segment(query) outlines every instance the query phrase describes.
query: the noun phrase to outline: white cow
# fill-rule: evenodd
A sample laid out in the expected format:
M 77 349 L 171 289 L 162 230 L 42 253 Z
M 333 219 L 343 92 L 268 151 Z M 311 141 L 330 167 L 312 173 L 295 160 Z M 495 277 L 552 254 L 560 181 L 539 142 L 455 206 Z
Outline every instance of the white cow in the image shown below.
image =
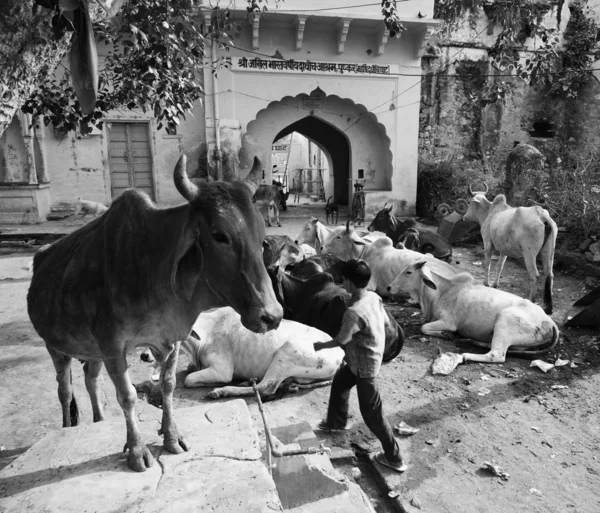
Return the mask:
M 425 255 L 411 250 L 394 248 L 391 239 L 385 236 L 370 243 L 361 238 L 348 225 L 330 238 L 323 249 L 324 253 L 329 253 L 345 261 L 352 259 L 361 259 L 367 262 L 371 268 L 372 276 L 367 288 L 374 291 L 382 297 L 387 297 L 391 295 L 388 289 L 389 285 L 406 265 L 425 258 L 435 270 L 445 276 L 453 276 L 458 271 L 448 263 L 436 259 L 431 255 Z
M 291 378 L 297 383 L 304 384 L 331 380 L 343 360 L 344 352 L 340 347 L 322 350 L 316 354 L 312 346 L 316 342 L 332 340 L 330 336 L 315 328 L 289 320 L 283 320 L 278 329 L 262 334 L 257 334 L 246 329 L 242 324 L 239 315 L 230 306 L 202 313 L 198 318 L 193 329 L 201 339 L 191 336 L 181 344 L 181 350 L 187 355 L 191 362 L 201 370 L 188 374 L 185 379 L 185 387 L 212 386 L 229 383 L 233 380 L 248 380 L 254 378 L 261 380 L 257 387 L 262 396 L 273 395 L 282 382 Z M 212 391 L 208 396 L 213 398 L 254 395 L 252 387 L 227 386 Z
M 421 306 L 424 318 L 429 321 L 420 328 L 423 333 L 432 336 L 441 336 L 448 332 L 456 332 L 477 344 L 491 348 L 487 354 L 463 353 L 463 361 L 474 361 L 496 363 L 504 363 L 508 347 L 515 356 L 535 355 L 552 350 L 558 340 L 559 334 L 556 324 L 541 308 L 530 301 L 509 293 L 475 284 L 472 276 L 466 272 L 447 277 L 439 275 L 430 266 L 433 261 L 422 259 L 405 267 L 390 285 L 390 292 L 407 291 Z
M 464 220 L 477 221 L 481 226 L 481 234 L 484 242 L 485 262 L 485 279 L 484 284 L 488 286 L 492 252 L 495 248 L 500 254 L 497 266 L 497 275 L 493 287 L 497 288 L 507 256 L 515 258 L 524 258 L 526 267 L 530 277 L 530 300 L 535 301 L 539 274 L 536 263 L 537 254 L 540 254 L 545 278 L 544 295 L 544 310 L 549 314 L 553 312 L 552 297 L 554 252 L 558 229 L 556 224 L 551 218 L 548 211 L 538 206 L 514 208 L 507 205 L 505 195 L 498 195 L 491 203 L 482 192 L 475 192 L 469 187 L 472 196 L 467 211 L 464 216 Z
M 329 228 L 314 217 L 311 217 L 305 224 L 294 242 L 299 245 L 305 244 L 315 248 L 316 254 L 321 254 L 326 243 L 332 235 L 340 233 L 344 231 L 345 227 L 341 226 Z M 362 230 L 357 232 L 360 237 L 368 241 L 372 242 L 380 238 L 385 237 L 385 234 L 377 231 L 370 232 Z

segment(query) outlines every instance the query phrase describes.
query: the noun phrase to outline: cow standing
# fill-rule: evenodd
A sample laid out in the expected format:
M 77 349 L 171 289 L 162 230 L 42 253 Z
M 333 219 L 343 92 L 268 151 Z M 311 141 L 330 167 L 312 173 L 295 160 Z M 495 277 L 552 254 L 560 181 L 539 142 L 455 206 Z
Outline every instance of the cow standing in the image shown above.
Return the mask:
M 142 472 L 153 464 L 153 456 L 142 442 L 135 413 L 136 393 L 128 375 L 126 353 L 138 346 L 150 346 L 162 365 L 163 412 L 161 432 L 164 436 L 164 447 L 171 453 L 186 451 L 190 447 L 175 425 L 172 400 L 180 341 L 187 338 L 200 312 L 214 307 L 231 306 L 240 313 L 242 324 L 253 332 L 264 332 L 277 328 L 282 318 L 282 309 L 275 297 L 261 257 L 261 245 L 264 238 L 264 222 L 251 200 L 260 178 L 260 162 L 257 158 L 245 182 L 213 182 L 199 186 L 192 183 L 186 173 L 186 157 L 182 156 L 174 169 L 175 186 L 188 203 L 174 208 L 158 209 L 145 194 L 130 188 L 116 199 L 105 214 L 56 242 L 34 256 L 34 271 L 27 299 L 29 316 L 36 330 L 44 340 L 55 366 L 64 427 L 78 425 L 78 411 L 71 382 L 71 357 L 84 361 L 85 381 L 92 403 L 94 421 L 104 420 L 100 399 L 98 377 L 104 363 L 116 389 L 118 401 L 125 415 L 127 430 L 128 466 Z
M 274 185 L 261 184 L 258 187 L 253 197 L 253 200 L 261 212 L 266 209 L 266 220 L 267 226 L 272 227 L 271 212 L 272 210 L 278 227 L 282 226 L 279 219 L 279 210 L 282 194 L 278 186 Z
M 489 278 L 492 252 L 495 248 L 500 254 L 497 266 L 497 275 L 493 287 L 498 288 L 501 274 L 507 257 L 524 258 L 526 268 L 530 276 L 530 291 L 529 300 L 535 302 L 539 273 L 537 268 L 536 259 L 539 253 L 541 257 L 544 275 L 544 311 L 550 315 L 553 310 L 552 296 L 553 278 L 553 260 L 558 229 L 556 224 L 551 218 L 548 211 L 538 206 L 526 207 L 510 207 L 507 203 L 504 195 L 500 194 L 491 202 L 486 198 L 487 188 L 485 192 L 474 192 L 470 185 L 469 189 L 472 195 L 467 211 L 464 216 L 464 220 L 475 221 L 480 224 L 485 256 L 485 276 L 484 285 L 489 285 Z
M 391 294 L 406 290 L 421 305 L 423 316 L 428 322 L 421 327 L 422 334 L 433 336 L 443 336 L 447 332 L 456 332 L 491 350 L 486 354 L 463 353 L 463 362 L 470 361 L 501 363 L 505 361 L 507 351 L 511 348 L 511 355 L 525 357 L 538 356 L 553 349 L 559 338 L 558 328 L 552 319 L 537 305 L 528 300 L 506 292 L 475 284 L 472 276 L 466 272 L 457 274 L 450 278 L 439 275 L 429 267 L 431 262 L 424 259 L 408 265 L 403 269 L 389 287 Z

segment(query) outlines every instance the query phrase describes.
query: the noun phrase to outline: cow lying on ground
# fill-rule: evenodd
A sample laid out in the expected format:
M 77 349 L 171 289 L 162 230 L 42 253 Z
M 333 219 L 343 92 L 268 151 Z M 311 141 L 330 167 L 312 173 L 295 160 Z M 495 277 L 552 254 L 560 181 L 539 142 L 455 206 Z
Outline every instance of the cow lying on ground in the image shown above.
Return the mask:
M 507 256 L 515 258 L 523 257 L 530 277 L 530 301 L 535 301 L 539 274 L 536 263 L 537 255 L 541 257 L 544 275 L 544 311 L 550 315 L 553 310 L 552 298 L 554 253 L 558 229 L 556 224 L 551 218 L 548 211 L 538 206 L 513 208 L 509 206 L 504 195 L 498 195 L 491 203 L 486 197 L 484 192 L 475 192 L 469 187 L 472 196 L 467 211 L 464 216 L 465 220 L 479 222 L 484 245 L 485 259 L 485 285 L 489 285 L 489 277 L 492 253 L 494 249 L 501 253 L 497 264 L 497 275 L 493 287 L 498 287 L 500 278 Z
M 334 283 L 341 284 L 343 280 L 341 269 L 342 260 L 332 255 L 322 253 L 322 254 L 309 257 L 297 263 L 291 268 L 290 273 L 291 276 L 301 279 L 307 279 L 320 272 L 327 272 L 333 277 Z
M 331 236 L 343 231 L 343 227 L 334 227 L 330 228 L 323 224 L 316 217 L 311 217 L 305 224 L 295 241 L 297 245 L 306 244 L 316 249 L 317 256 L 322 253 L 322 249 Z M 357 234 L 369 241 L 373 241 L 377 239 L 385 236 L 385 233 L 377 232 L 370 233 L 365 230 L 356 230 Z
M 472 361 L 495 363 L 504 363 L 507 352 L 513 356 L 529 357 L 538 356 L 553 349 L 558 340 L 559 334 L 556 324 L 538 305 L 510 293 L 475 284 L 472 276 L 465 272 L 449 278 L 440 275 L 430 268 L 432 261 L 422 259 L 406 266 L 391 284 L 389 288 L 391 293 L 406 291 L 421 305 L 423 316 L 428 322 L 422 326 L 421 330 L 425 335 L 442 336 L 447 332 L 455 332 L 477 344 L 491 349 L 487 354 L 479 354 L 467 353 L 463 354 L 463 362 Z
M 27 298 L 29 315 L 35 329 L 44 340 L 55 366 L 64 427 L 78 425 L 79 415 L 71 381 L 71 358 L 84 361 L 85 381 L 92 403 L 94 421 L 104 420 L 98 377 L 104 364 L 116 389 L 118 401 L 125 415 L 127 430 L 128 466 L 142 472 L 153 464 L 153 455 L 142 442 L 135 411 L 136 393 L 128 375 L 127 352 L 138 346 L 148 346 L 164 365 L 161 374 L 163 412 L 160 433 L 164 435 L 164 446 L 169 452 L 178 453 L 189 450 L 188 442 L 179 432 L 174 420 L 172 399 L 180 340 L 186 340 L 200 312 L 210 308 L 230 305 L 241 314 L 241 323 L 251 331 L 262 332 L 278 328 L 283 311 L 275 296 L 260 255 L 265 223 L 251 200 L 260 179 L 261 164 L 257 158 L 245 182 L 193 184 L 186 174 L 186 156 L 181 156 L 173 173 L 176 188 L 187 201 L 179 207 L 158 209 L 145 194 L 130 188 L 116 199 L 105 214 L 35 254 L 33 275 Z
M 439 234 L 422 230 L 420 232 L 416 230 L 416 220 L 413 218 L 400 218 L 391 212 L 393 205 L 388 208 L 384 204 L 384 208 L 378 212 L 373 220 L 368 227 L 369 232 L 377 231 L 385 233 L 392 241 L 393 244 L 396 248 L 401 241 L 406 249 L 411 249 L 420 253 L 427 254 L 433 254 L 436 258 L 449 261 L 452 255 L 452 246 Z
M 282 226 L 279 219 L 279 208 L 281 200 L 281 195 L 279 187 L 276 185 L 261 184 L 254 195 L 253 200 L 261 212 L 266 210 L 266 220 L 267 226 L 272 227 L 271 214 L 272 210 L 274 213 L 275 219 L 277 226 L 281 227 Z
M 257 378 L 260 382 L 257 387 L 263 397 L 273 396 L 282 382 L 306 384 L 331 380 L 343 359 L 345 351 L 340 347 L 314 353 L 313 343 L 331 340 L 329 335 L 315 328 L 285 319 L 277 329 L 264 334 L 256 334 L 246 329 L 240 321 L 240 316 L 232 308 L 222 308 L 200 314 L 192 330 L 200 336 L 191 335 L 182 343 L 181 349 L 199 370 L 188 374 L 185 379 L 185 387 L 215 386 L 230 383 L 234 380 L 246 380 Z M 254 394 L 252 387 L 228 386 L 213 390 L 207 397 L 247 396 Z
M 388 286 L 406 265 L 423 259 L 424 255 L 411 250 L 394 248 L 390 239 L 385 237 L 370 243 L 361 238 L 351 229 L 347 223 L 346 227 L 338 234 L 328 240 L 322 251 L 346 261 L 353 259 L 364 259 L 371 268 L 372 276 L 367 288 L 376 292 L 382 297 L 389 297 Z M 452 276 L 456 273 L 456 269 L 446 262 L 436 259 L 429 255 L 425 255 L 426 260 L 431 258 L 430 267 L 445 276 Z
M 331 275 L 327 273 L 319 273 L 306 280 L 302 280 L 287 275 L 280 267 L 272 266 L 267 269 L 277 297 L 284 309 L 284 317 L 316 328 L 333 337 L 337 335 L 341 327 L 342 318 L 351 295 L 341 287 L 335 284 Z M 383 359 L 387 362 L 395 358 L 400 352 L 404 343 L 404 332 L 386 308 L 387 317 L 385 330 L 386 334 L 386 342 Z
M 400 238 L 395 247 L 399 249 L 406 248 L 424 254 L 431 254 L 438 259 L 451 262 L 452 254 L 452 246 L 442 237 L 435 233 L 424 231 L 419 231 L 413 228 L 409 228 Z
M 286 235 L 267 235 L 263 242 L 263 261 L 266 267 L 275 264 L 282 265 L 284 269 L 288 265 L 293 265 L 304 259 L 304 250 L 296 244 Z

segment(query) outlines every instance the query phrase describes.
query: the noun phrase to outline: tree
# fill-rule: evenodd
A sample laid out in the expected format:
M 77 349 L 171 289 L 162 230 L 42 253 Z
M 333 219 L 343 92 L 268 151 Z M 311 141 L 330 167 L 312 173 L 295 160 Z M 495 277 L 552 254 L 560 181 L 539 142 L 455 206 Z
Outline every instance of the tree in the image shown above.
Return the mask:
M 36 116 L 42 116 L 47 124 L 51 122 L 60 130 L 67 131 L 78 127 L 86 130 L 93 126 L 101 126 L 103 113 L 116 108 L 140 108 L 145 111 L 150 110 L 161 125 L 172 122 L 177 123 L 202 95 L 201 72 L 205 64 L 204 37 L 214 38 L 222 48 L 229 48 L 238 29 L 228 9 L 214 8 L 210 27 L 202 27 L 203 20 L 198 19 L 193 0 L 135 0 L 4 0 L 0 5 L 0 137 L 19 108 Z M 73 69 L 65 68 L 57 77 L 55 71 L 72 44 L 73 32 L 68 30 L 58 31 L 57 27 L 62 10 L 74 7 L 81 2 L 88 3 L 97 39 L 112 47 L 98 78 L 98 90 L 93 111 L 84 115 L 72 84 Z M 381 0 L 382 15 L 392 36 L 399 36 L 404 28 L 398 17 L 395 0 Z M 268 10 L 267 0 L 246 0 L 248 13 Z M 285 0 L 272 0 L 272 6 L 276 6 Z M 224 63 L 207 63 L 216 68 Z M 57 6 L 59 12 L 44 7 Z M 110 19 L 118 13 L 115 21 Z M 71 57 L 71 68 L 75 65 Z

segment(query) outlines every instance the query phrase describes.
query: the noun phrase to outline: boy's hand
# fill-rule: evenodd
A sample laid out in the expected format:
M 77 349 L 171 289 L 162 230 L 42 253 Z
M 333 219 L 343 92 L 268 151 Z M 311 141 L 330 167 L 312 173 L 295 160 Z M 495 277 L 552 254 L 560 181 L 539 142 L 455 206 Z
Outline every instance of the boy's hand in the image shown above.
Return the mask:
M 338 345 L 335 339 L 327 342 L 317 342 L 313 344 L 314 350 L 316 352 L 320 350 L 337 347 Z
M 322 349 L 324 349 L 324 343 L 322 342 L 317 342 L 313 345 L 315 353 Z

